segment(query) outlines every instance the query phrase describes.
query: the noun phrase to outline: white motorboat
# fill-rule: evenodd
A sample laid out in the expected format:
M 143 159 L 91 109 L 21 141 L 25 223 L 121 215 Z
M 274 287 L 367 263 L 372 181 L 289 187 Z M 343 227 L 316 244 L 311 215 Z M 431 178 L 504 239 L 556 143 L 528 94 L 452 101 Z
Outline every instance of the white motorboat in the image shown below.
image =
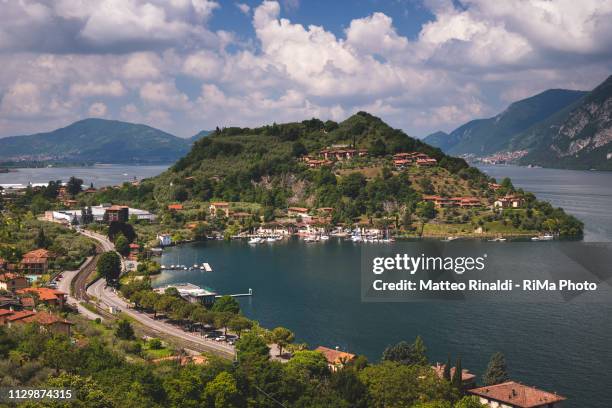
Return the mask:
M 258 237 L 253 237 L 247 242 L 250 244 L 258 244 L 262 242 L 262 238 Z
M 330 237 L 327 235 L 322 235 L 321 234 L 320 239 L 324 241 L 329 240 Z

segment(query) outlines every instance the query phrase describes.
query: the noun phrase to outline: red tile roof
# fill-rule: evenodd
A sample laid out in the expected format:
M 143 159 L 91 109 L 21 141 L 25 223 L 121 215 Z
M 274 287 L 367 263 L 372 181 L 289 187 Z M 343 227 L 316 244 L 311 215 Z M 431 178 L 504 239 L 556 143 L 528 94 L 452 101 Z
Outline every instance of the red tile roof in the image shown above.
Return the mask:
M 24 276 L 13 273 L 8 272 L 6 273 L 0 274 L 0 282 L 6 282 L 9 280 L 15 279 L 18 278 L 25 278 Z
M 17 321 L 34 315 L 35 313 L 36 312 L 25 310 L 21 311 L 16 311 L 11 314 L 13 315 L 8 316 L 7 320 L 12 321 Z
M 48 325 L 53 324 L 58 322 L 68 324 L 72 324 L 72 323 L 64 319 L 58 317 L 46 312 L 42 311 L 21 319 L 27 323 L 37 323 L 43 325 Z
M 7 309 L 0 309 L 0 316 L 10 315 L 14 313 L 14 311 Z
M 501 384 L 468 390 L 469 393 L 489 399 L 508 404 L 514 407 L 525 408 L 533 408 L 547 406 L 554 403 L 566 400 L 567 399 L 557 394 L 539 390 L 539 389 L 511 381 Z
M 167 206 L 168 210 L 173 210 L 178 211 L 183 210 L 183 205 L 181 204 L 170 204 Z
M 22 289 L 17 291 L 18 294 L 23 294 L 36 293 L 41 301 L 59 300 L 61 298 L 65 295 L 65 293 L 54 289 L 48 288 L 44 288 L 28 288 Z
M 211 202 L 211 206 L 212 205 L 216 207 L 222 207 L 229 206 L 229 203 L 227 202 Z
M 333 349 L 328 348 L 323 346 L 319 346 L 314 350 L 322 353 L 325 357 L 329 364 L 343 364 L 353 360 L 356 356 L 353 354 Z
M 30 251 L 23 255 L 23 259 L 32 258 L 48 258 L 51 256 L 50 251 L 49 251 L 45 249 L 38 249 Z

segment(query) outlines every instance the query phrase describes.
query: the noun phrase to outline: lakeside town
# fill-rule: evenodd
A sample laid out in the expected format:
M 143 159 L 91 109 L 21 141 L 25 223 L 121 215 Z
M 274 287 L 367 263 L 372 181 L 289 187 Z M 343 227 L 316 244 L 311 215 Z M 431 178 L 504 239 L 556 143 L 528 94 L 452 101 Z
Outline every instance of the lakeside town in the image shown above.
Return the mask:
M 326 368 L 315 375 L 323 377 L 345 375 L 350 371 L 360 374 L 379 366 L 352 352 L 329 345 L 320 345 L 311 350 L 306 344 L 295 344 L 295 334 L 283 327 L 267 329 L 243 316 L 236 298 L 190 284 L 179 284 L 153 289 L 150 280 L 164 268 L 199 268 L 213 273 L 214 265 L 159 265 L 160 248 L 192 238 L 161 231 L 163 221 L 193 211 L 187 204 L 170 203 L 159 214 L 119 204 L 101 204 L 79 207 L 90 197 L 107 191 L 130 187 L 83 188 L 82 181 L 74 178 L 65 183 L 55 182 L 46 185 L 2 189 L 2 230 L 9 239 L 0 248 L 7 258 L 0 258 L 0 325 L 3 337 L 15 329 L 23 342 L 33 330 L 50 339 L 70 339 L 62 347 L 67 349 L 91 347 L 87 333 L 96 332 L 116 347 L 129 359 L 136 357 L 154 367 L 209 367 L 219 361 L 240 361 L 259 352 L 258 359 L 307 370 L 314 377 L 313 370 L 321 364 Z M 452 362 L 429 364 L 423 342 L 419 338 L 411 344 L 405 342 L 386 348 L 381 368 L 405 367 L 415 371 L 400 370 L 403 382 L 413 378 L 428 378 L 427 385 L 417 386 L 419 398 L 450 398 L 456 407 L 498 406 L 523 407 L 557 406 L 565 397 L 511 380 L 507 373 L 503 356 L 494 355 L 481 383 L 468 369 L 463 368 L 459 356 L 452 367 Z M 327 239 L 323 236 L 336 236 L 356 242 L 384 242 L 395 239 L 388 231 L 388 224 L 384 229 L 365 224 L 355 229 L 328 226 L 334 208 L 289 207 L 274 223 L 263 223 L 249 230 L 227 235 L 228 228 L 199 230 L 184 219 L 184 228 L 200 233 L 200 239 L 244 238 L 255 244 L 271 238 L 275 240 L 295 235 L 307 242 Z M 213 201 L 204 205 L 208 222 L 253 220 L 253 214 L 229 202 Z M 467 197 L 424 196 L 422 201 L 435 209 L 482 207 L 485 200 Z M 488 211 L 524 208 L 524 198 L 506 193 L 495 196 Z M 71 372 L 73 362 L 57 357 L 57 372 Z M 47 210 L 36 197 L 47 197 L 50 205 L 59 208 Z M 378 376 L 393 375 L 374 371 L 371 378 L 361 379 L 366 384 Z M 490 183 L 492 192 L 505 189 L 503 184 Z M 442 388 L 432 394 L 431 380 Z M 20 237 L 11 231 L 16 228 L 26 235 Z M 59 247 L 54 245 L 54 239 L 63 242 Z M 254 295 L 251 291 L 236 296 Z M 79 241 L 80 246 L 74 246 L 71 241 Z M 141 184 L 135 180 L 131 188 Z

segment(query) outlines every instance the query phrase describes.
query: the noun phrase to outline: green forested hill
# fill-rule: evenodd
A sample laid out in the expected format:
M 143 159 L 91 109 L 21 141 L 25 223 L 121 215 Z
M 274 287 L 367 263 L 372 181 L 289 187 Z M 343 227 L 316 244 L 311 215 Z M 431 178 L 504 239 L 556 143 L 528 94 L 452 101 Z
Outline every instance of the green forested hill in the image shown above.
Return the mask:
M 99 119 L 86 119 L 74 123 L 66 127 L 49 132 L 23 136 L 0 138 L 0 161 L 18 161 L 22 160 L 37 161 L 87 162 L 118 163 L 166 163 L 173 162 L 187 153 L 191 144 L 190 140 L 180 138 L 149 126 L 118 121 Z
M 552 89 L 531 97 L 513 103 L 503 112 L 491 118 L 474 120 L 467 123 L 454 130 L 446 138 L 436 133 L 426 137 L 424 141 L 440 148 L 448 153 L 457 155 L 466 154 L 472 154 L 478 156 L 484 156 L 501 151 L 508 150 L 511 141 L 514 136 L 545 120 L 561 110 L 574 103 L 586 94 L 587 92 L 557 89 Z

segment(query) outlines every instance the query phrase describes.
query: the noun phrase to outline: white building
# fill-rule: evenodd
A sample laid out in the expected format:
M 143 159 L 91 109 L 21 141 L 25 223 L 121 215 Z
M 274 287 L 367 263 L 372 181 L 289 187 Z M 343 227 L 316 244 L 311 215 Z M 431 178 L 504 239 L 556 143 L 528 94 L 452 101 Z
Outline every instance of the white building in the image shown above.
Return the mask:
M 75 215 L 80 224 L 81 220 L 82 222 L 81 209 L 77 209 L 75 210 L 60 210 L 45 213 L 45 217 L 50 221 L 71 222 Z M 156 219 L 156 215 L 145 210 L 132 208 L 128 208 L 128 217 L 136 216 L 138 220 L 144 220 L 153 221 Z M 92 214 L 95 222 L 99 222 L 103 221 L 105 212 L 110 206 L 110 204 L 103 204 L 96 206 L 91 206 Z
M 158 233 L 157 238 L 161 246 L 167 246 L 172 245 L 172 239 L 170 234 L 159 234 Z

